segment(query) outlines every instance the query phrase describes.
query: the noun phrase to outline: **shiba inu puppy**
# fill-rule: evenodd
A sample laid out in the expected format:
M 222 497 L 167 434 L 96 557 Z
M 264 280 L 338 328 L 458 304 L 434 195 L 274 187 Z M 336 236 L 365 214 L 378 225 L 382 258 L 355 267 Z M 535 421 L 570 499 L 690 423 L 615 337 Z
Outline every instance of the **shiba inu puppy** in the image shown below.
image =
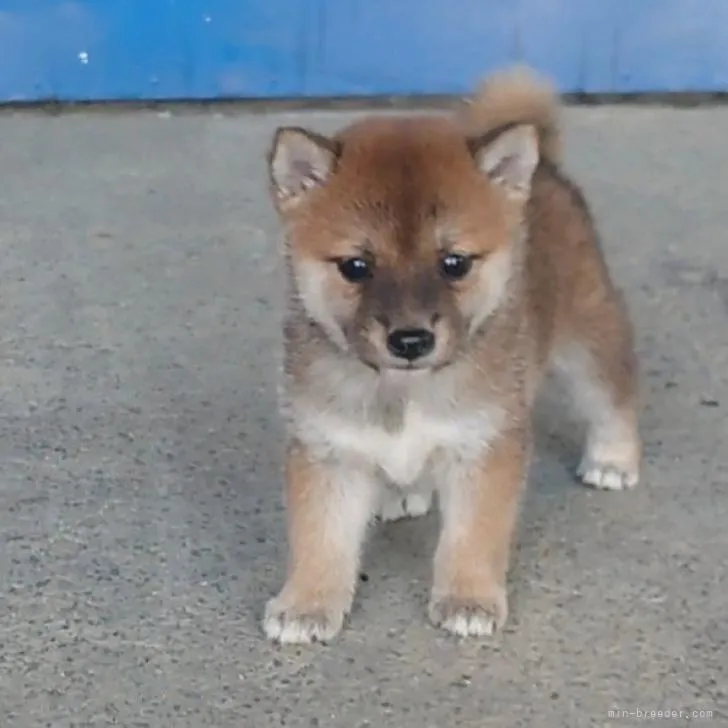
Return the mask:
M 264 629 L 270 639 L 286 643 L 325 641 L 338 634 L 353 602 L 362 542 L 374 514 L 387 520 L 426 513 L 436 492 L 442 519 L 429 610 L 431 622 L 459 636 L 485 636 L 502 626 L 507 616 L 506 578 L 511 541 L 532 447 L 531 411 L 541 378 L 550 368 L 563 375 L 588 426 L 579 476 L 589 486 L 616 491 L 637 484 L 640 464 L 636 375 L 631 326 L 620 296 L 610 280 L 587 204 L 578 188 L 559 167 L 558 100 L 549 86 L 525 69 L 510 69 L 492 76 L 458 114 L 365 118 L 330 138 L 302 128 L 278 128 L 268 157 L 272 196 L 285 231 L 290 294 L 285 325 L 285 372 L 283 410 L 288 428 L 286 486 L 290 558 L 287 582 L 265 610 Z

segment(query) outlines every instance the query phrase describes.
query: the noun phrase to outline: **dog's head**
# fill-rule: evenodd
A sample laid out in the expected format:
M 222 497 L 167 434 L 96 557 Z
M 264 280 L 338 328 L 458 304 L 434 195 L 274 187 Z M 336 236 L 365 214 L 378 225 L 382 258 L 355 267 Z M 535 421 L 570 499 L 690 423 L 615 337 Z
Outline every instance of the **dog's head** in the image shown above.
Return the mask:
M 513 255 L 539 154 L 536 130 L 527 125 L 506 127 L 479 138 L 467 138 L 451 120 L 437 117 L 364 119 L 331 138 L 298 127 L 278 128 L 268 157 L 273 200 L 286 229 L 295 284 L 306 311 L 339 347 L 354 351 L 362 361 L 376 369 L 435 369 L 446 365 L 466 348 L 469 339 L 498 307 L 506 291 L 512 268 Z

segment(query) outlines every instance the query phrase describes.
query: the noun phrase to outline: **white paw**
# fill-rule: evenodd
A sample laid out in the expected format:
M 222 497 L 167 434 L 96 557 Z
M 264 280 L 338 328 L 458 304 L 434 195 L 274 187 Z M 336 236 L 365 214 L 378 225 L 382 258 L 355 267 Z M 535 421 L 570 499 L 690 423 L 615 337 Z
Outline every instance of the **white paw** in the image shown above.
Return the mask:
M 433 624 L 459 637 L 476 637 L 491 636 L 505 623 L 507 615 L 507 606 L 505 593 L 498 595 L 495 599 L 482 602 L 471 600 L 463 600 L 452 597 L 431 601 L 429 608 L 429 616 Z
M 599 461 L 587 456 L 582 461 L 577 470 L 577 474 L 583 483 L 598 489 L 607 490 L 621 490 L 631 488 L 637 485 L 639 479 L 637 470 L 633 467 L 627 467 L 621 464 Z
M 329 641 L 341 631 L 345 615 L 344 611 L 340 609 L 312 608 L 282 607 L 280 598 L 276 598 L 269 601 L 266 607 L 263 623 L 263 628 L 266 635 L 270 640 L 283 644 L 306 644 Z
M 585 449 L 577 474 L 584 484 L 601 490 L 621 490 L 634 487 L 638 483 L 641 457 L 641 446 L 638 434 L 621 421 L 617 421 L 608 426 L 594 427 L 588 435 Z
M 399 491 L 389 489 L 383 494 L 379 512 L 379 517 L 383 522 L 396 521 L 405 518 L 414 518 L 424 515 L 429 512 L 432 504 L 432 492 L 416 492 L 404 494 Z

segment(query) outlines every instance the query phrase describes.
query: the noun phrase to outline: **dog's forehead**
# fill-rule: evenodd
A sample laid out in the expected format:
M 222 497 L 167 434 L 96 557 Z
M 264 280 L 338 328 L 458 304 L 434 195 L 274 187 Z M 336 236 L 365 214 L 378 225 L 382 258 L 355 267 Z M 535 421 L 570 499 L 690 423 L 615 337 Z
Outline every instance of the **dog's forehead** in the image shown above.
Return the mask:
M 467 166 L 470 160 L 465 139 L 449 119 L 435 117 L 404 117 L 378 118 L 374 117 L 357 122 L 342 131 L 336 138 L 341 142 L 340 172 L 348 178 L 356 177 L 378 183 L 383 186 L 394 188 L 406 182 L 411 186 L 418 186 L 423 189 L 428 185 L 437 186 L 453 167 L 462 171 L 463 166 Z
M 371 119 L 356 123 L 340 134 L 341 152 L 337 174 L 339 188 L 348 209 L 353 210 L 360 219 L 382 236 L 378 241 L 394 252 L 393 248 L 410 252 L 416 247 L 429 247 L 446 212 L 453 206 L 458 187 L 464 176 L 472 172 L 472 163 L 464 140 L 453 125 L 443 118 L 410 118 Z

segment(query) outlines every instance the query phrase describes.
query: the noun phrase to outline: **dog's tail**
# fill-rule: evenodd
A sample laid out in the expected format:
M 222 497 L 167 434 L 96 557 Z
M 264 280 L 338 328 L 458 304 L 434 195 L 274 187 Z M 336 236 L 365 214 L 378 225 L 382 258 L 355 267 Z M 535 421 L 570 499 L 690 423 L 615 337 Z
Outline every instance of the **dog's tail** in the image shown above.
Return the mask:
M 513 124 L 532 124 L 537 131 L 541 156 L 558 165 L 561 157 L 560 103 L 558 94 L 553 86 L 526 66 L 515 66 L 495 73 L 484 80 L 470 99 L 466 100 L 459 110 L 459 116 L 468 134 L 483 135 L 500 127 Z

